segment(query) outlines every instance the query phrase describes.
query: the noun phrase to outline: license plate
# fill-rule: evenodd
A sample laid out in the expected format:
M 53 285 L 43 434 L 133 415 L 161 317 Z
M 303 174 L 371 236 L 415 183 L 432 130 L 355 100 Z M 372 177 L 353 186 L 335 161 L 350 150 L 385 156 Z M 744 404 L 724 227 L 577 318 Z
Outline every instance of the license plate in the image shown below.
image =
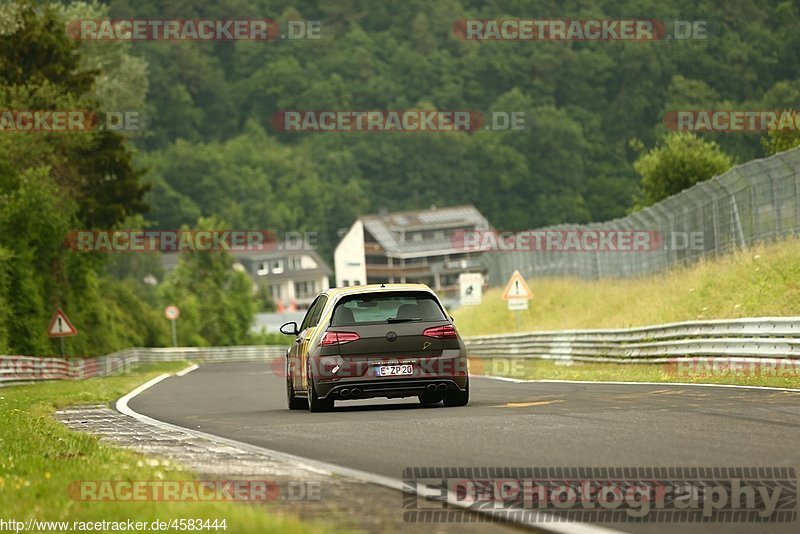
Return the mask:
M 377 376 L 388 376 L 409 375 L 413 375 L 413 366 L 410 364 L 404 364 L 402 365 L 395 365 L 379 366 L 377 369 Z

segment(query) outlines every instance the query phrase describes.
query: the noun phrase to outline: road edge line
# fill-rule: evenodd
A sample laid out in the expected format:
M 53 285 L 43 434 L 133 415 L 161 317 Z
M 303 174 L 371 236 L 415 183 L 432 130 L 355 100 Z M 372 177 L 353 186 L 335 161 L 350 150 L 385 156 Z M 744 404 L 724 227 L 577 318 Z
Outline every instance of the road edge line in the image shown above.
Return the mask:
M 307 458 L 246 443 L 161 421 L 135 411 L 127 404 L 135 397 L 173 375 L 164 373 L 139 386 L 116 401 L 114 405 L 117 411 L 145 423 L 170 431 L 181 431 L 209 441 L 271 456 L 276 459 L 296 464 L 316 472 L 330 475 L 337 475 L 403 492 L 408 490 L 402 480 Z M 620 534 L 625 532 L 586 523 L 574 522 L 568 524 L 560 522 L 554 517 L 548 521 L 518 521 L 507 519 L 504 514 L 494 510 L 470 510 L 472 512 L 506 519 L 509 524 L 519 525 L 547 532 L 559 534 Z M 424 485 L 418 485 L 415 490 L 418 496 L 427 497 L 427 492 L 438 495 L 439 491 Z M 454 493 L 448 492 L 448 499 L 458 506 L 469 510 L 466 504 L 460 504 Z
M 188 367 L 182 370 L 175 373 L 175 376 L 180 377 L 182 377 L 197 369 L 200 366 L 197 364 L 193 364 Z

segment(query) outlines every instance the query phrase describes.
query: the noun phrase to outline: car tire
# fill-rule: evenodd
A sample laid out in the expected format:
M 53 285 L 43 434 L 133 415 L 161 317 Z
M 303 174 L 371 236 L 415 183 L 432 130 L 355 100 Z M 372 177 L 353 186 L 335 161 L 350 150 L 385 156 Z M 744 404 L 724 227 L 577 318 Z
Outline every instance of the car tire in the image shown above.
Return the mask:
M 464 391 L 456 390 L 445 392 L 443 402 L 445 407 L 455 407 L 468 405 L 469 399 L 469 381 L 467 381 Z
M 435 393 L 424 393 L 418 397 L 420 404 L 425 405 L 432 405 L 440 403 L 443 399 L 443 395 L 440 393 L 433 392 Z
M 288 360 L 287 359 L 286 372 L 286 384 L 287 402 L 289 410 L 303 410 L 308 409 L 307 399 L 295 397 L 295 394 L 289 370 Z
M 334 406 L 334 402 L 332 398 L 328 399 L 320 399 L 315 391 L 313 379 L 309 369 L 307 373 L 308 393 L 308 407 L 311 412 L 324 412 L 332 410 Z

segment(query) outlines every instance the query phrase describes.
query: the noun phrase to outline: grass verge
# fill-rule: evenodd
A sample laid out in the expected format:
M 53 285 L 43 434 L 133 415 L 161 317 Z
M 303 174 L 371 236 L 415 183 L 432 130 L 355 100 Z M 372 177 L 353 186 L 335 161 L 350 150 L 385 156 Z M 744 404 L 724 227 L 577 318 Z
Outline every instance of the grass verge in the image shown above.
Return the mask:
M 225 520 L 227 532 L 273 532 L 308 533 L 332 529 L 330 524 L 301 522 L 297 519 L 243 504 L 216 502 L 193 503 L 181 502 L 85 502 L 73 500 L 68 493 L 69 482 L 81 480 L 191 480 L 196 476 L 173 465 L 125 450 L 100 444 L 96 437 L 70 430 L 51 417 L 56 409 L 72 405 L 107 403 L 129 392 L 138 385 L 163 372 L 173 372 L 186 366 L 187 362 L 172 362 L 140 367 L 133 375 L 0 388 L 0 513 L 0 519 L 23 521 L 30 519 L 53 521 L 141 521 L 193 519 Z
M 800 316 L 800 239 L 791 239 L 774 243 L 763 244 L 684 267 L 678 267 L 654 276 L 630 279 L 605 279 L 594 281 L 565 278 L 535 278 L 527 280 L 534 294 L 527 311 L 511 312 L 502 298 L 502 288 L 495 288 L 485 294 L 481 306 L 463 306 L 453 313 L 461 335 L 466 336 L 515 332 L 603 328 L 622 328 L 683 321 L 766 316 Z M 551 361 L 522 359 L 512 362 L 498 358 L 492 365 L 475 360 L 472 367 L 489 369 L 484 373 L 530 379 L 679 382 L 731 384 L 798 388 L 800 383 L 795 373 L 738 373 L 734 372 L 694 373 L 682 372 L 657 364 L 576 363 L 570 366 L 558 365 Z
M 644 364 L 588 363 L 576 362 L 566 365 L 546 360 L 497 358 L 492 360 L 482 360 L 474 359 L 470 361 L 470 372 L 477 375 L 482 374 L 532 380 L 620 381 L 631 382 L 657 382 L 727 384 L 753 386 L 763 386 L 787 388 L 800 388 L 800 377 L 795 374 L 782 377 L 780 372 L 772 373 L 753 373 L 724 371 L 701 373 L 684 372 L 674 365 Z
M 602 328 L 621 328 L 682 321 L 766 316 L 800 316 L 800 240 L 792 239 L 735 252 L 713 260 L 707 260 L 685 267 L 679 267 L 654 276 L 630 279 L 605 279 L 594 281 L 564 278 L 536 278 L 527 280 L 534 296 L 527 311 L 511 312 L 502 298 L 502 288 L 495 288 L 485 293 L 482 305 L 460 307 L 453 314 L 461 334 L 465 336 L 525 331 Z M 514 314 L 519 314 L 520 324 L 519 330 Z

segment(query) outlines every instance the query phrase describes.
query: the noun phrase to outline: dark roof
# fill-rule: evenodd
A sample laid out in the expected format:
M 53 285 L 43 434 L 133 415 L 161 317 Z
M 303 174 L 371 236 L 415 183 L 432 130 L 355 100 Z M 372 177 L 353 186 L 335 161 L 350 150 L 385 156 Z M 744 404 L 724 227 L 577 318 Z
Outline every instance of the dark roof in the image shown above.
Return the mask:
M 283 250 L 240 252 L 232 252 L 231 256 L 239 262 L 252 263 L 266 262 L 279 259 L 287 260 L 287 258 L 306 255 L 311 257 L 316 263 L 317 267 L 312 269 L 290 270 L 288 264 L 284 265 L 284 273 L 276 274 L 269 273 L 270 280 L 289 279 L 296 279 L 311 278 L 307 275 L 321 276 L 319 275 L 330 276 L 333 272 L 316 250 L 305 249 L 303 250 Z
M 478 230 L 488 230 L 490 226 L 486 218 L 472 205 L 453 207 L 370 215 L 361 218 L 365 228 L 383 248 L 387 256 L 399 258 L 449 254 L 464 252 L 459 248 L 455 247 L 451 237 L 447 235 L 443 238 L 430 238 L 417 241 L 403 241 L 404 232 L 440 230 L 450 230 L 467 227 Z
M 279 275 L 269 274 L 270 279 L 306 279 L 311 273 L 315 276 L 323 275 L 330 276 L 333 272 L 316 250 L 295 250 L 288 247 L 279 245 L 277 250 L 265 251 L 229 252 L 234 261 L 242 263 L 253 263 L 281 259 L 285 260 L 291 257 L 303 255 L 311 256 L 317 264 L 317 269 L 288 270 L 288 264 L 284 266 L 284 272 Z M 177 266 L 181 253 L 160 253 L 162 267 L 169 272 Z

